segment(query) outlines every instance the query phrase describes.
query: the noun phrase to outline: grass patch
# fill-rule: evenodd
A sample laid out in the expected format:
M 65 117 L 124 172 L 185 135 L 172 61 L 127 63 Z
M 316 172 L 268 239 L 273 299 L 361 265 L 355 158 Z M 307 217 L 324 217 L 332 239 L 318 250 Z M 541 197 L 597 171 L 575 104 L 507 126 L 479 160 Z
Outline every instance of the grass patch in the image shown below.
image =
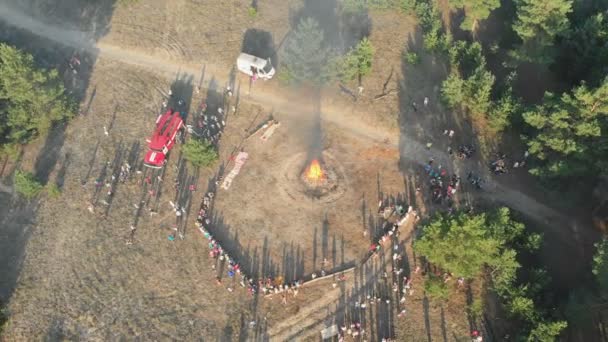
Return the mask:
M 27 199 L 32 199 L 40 194 L 44 187 L 39 181 L 35 179 L 34 175 L 28 172 L 24 172 L 20 170 L 17 170 L 14 177 L 14 182 L 15 190 L 22 196 Z
M 46 194 L 51 198 L 57 198 L 61 196 L 61 189 L 54 183 L 48 183 L 46 187 Z

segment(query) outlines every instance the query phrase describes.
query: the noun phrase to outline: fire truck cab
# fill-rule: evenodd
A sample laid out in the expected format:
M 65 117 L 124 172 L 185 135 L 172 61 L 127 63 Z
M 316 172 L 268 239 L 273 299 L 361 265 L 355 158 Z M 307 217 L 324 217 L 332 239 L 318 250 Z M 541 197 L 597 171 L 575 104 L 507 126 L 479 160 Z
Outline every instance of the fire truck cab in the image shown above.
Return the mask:
M 165 165 L 167 155 L 175 143 L 176 135 L 183 126 L 183 120 L 179 112 L 168 109 L 166 113 L 158 116 L 154 133 L 152 137 L 148 141 L 148 150 L 144 158 L 144 165 L 151 168 L 161 168 Z

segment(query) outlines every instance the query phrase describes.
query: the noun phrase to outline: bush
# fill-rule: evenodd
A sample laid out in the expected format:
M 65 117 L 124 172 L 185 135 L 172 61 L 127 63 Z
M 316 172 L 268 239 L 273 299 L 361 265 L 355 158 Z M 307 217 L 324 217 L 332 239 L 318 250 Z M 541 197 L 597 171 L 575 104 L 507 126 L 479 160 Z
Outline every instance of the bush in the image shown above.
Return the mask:
M 604 239 L 594 245 L 596 249 L 593 259 L 592 268 L 592 272 L 599 286 L 601 293 L 604 294 L 608 293 L 608 239 L 604 237 Z
M 342 3 L 342 11 L 348 13 L 356 13 L 364 11 L 367 8 L 365 0 L 343 0 Z
M 248 9 L 248 13 L 249 17 L 253 18 L 257 17 L 258 12 L 256 8 L 252 7 L 249 7 Z
M 416 8 L 416 5 L 417 1 L 415 0 L 400 0 L 399 6 L 402 11 L 409 14 L 410 13 L 415 12 Z
M 370 9 L 375 9 L 382 10 L 395 8 L 397 3 L 395 0 L 367 0 L 367 7 Z
M 19 156 L 21 148 L 16 144 L 8 144 L 0 146 L 0 156 L 3 158 L 7 158 L 12 161 L 16 161 Z
M 14 182 L 15 190 L 26 199 L 31 199 L 35 197 L 43 190 L 43 186 L 35 178 L 33 174 L 19 170 L 17 170 L 14 177 Z
M 407 52 L 404 54 L 404 58 L 406 63 L 411 65 L 415 65 L 419 64 L 421 60 L 418 54 L 414 52 Z
M 368 9 L 384 10 L 389 9 L 395 8 L 397 4 L 397 0 L 342 0 L 342 11 L 349 13 L 355 13 L 362 12 Z
M 425 280 L 424 287 L 427 296 L 434 300 L 441 301 L 447 300 L 449 297 L 449 289 L 445 283 L 441 278 L 432 275 L 428 275 L 430 276 Z
M 521 318 L 527 321 L 534 321 L 535 317 L 536 317 L 536 313 L 533 300 L 529 298 L 522 296 L 516 296 L 510 299 L 512 300 L 507 304 L 507 309 L 510 315 L 516 316 Z
M 468 311 L 471 316 L 475 318 L 479 318 L 482 316 L 484 307 L 484 303 L 482 298 L 475 298 L 467 308 Z
M 277 79 L 282 83 L 289 84 L 293 82 L 294 80 L 294 78 L 292 74 L 286 67 L 283 67 L 279 69 L 277 73 Z
M 8 318 L 9 316 L 8 311 L 4 303 L 0 302 L 0 336 L 1 336 L 8 322 Z
M 202 140 L 190 138 L 182 147 L 182 151 L 184 158 L 190 162 L 193 165 L 198 167 L 203 166 L 209 166 L 218 159 L 218 154 L 214 147 L 210 144 Z
M 58 198 L 60 195 L 61 197 L 61 189 L 54 183 L 48 183 L 46 187 L 46 191 L 47 195 L 51 198 Z

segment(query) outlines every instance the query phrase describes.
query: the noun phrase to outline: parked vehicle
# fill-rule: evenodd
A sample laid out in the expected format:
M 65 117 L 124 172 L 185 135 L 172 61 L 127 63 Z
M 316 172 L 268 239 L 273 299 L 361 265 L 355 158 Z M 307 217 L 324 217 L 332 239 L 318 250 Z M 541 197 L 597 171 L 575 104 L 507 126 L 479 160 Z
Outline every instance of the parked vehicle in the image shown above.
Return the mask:
M 169 152 L 175 143 L 176 137 L 178 133 L 183 126 L 183 120 L 179 112 L 168 109 L 166 113 L 159 116 L 156 121 L 156 127 L 153 136 L 148 141 L 148 150 L 144 158 L 144 165 L 151 168 L 162 168 L 166 162 L 166 157 Z
M 272 78 L 275 74 L 275 70 L 272 64 L 270 59 L 265 59 L 244 53 L 241 53 L 237 59 L 237 66 L 238 70 L 252 77 L 260 78 L 264 80 L 268 80 Z

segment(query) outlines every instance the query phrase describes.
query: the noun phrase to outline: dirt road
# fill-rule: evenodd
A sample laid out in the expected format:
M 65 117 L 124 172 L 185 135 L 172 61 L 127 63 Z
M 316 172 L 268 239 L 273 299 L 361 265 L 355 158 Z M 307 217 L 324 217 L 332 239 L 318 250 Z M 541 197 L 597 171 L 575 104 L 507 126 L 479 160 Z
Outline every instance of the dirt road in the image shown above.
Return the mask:
M 58 43 L 97 54 L 98 58 L 111 60 L 148 69 L 172 77 L 179 73 L 186 73 L 198 78 L 204 65 L 206 75 L 212 75 L 221 85 L 228 81 L 228 72 L 217 66 L 208 64 L 203 61 L 196 65 L 183 61 L 171 60 L 155 55 L 106 43 L 102 40 L 95 43 L 91 33 L 61 28 L 41 22 L 17 10 L 6 4 L 0 3 L 0 18 L 10 25 L 30 32 Z M 574 250 L 579 239 L 585 239 L 581 235 L 585 232 L 576 228 L 584 225 L 573 218 L 563 214 L 528 195 L 522 190 L 504 186 L 491 178 L 486 171 L 486 191 L 480 196 L 498 201 L 525 213 L 544 225 L 546 229 L 552 230 L 555 235 L 559 235 L 562 243 Z M 421 165 L 431 156 L 437 159 L 449 159 L 448 154 L 435 148 L 429 149 L 422 143 L 382 127 L 376 127 L 358 118 L 357 113 L 344 114 L 344 105 L 323 104 L 323 120 L 364 138 L 385 143 L 399 148 L 403 158 L 415 165 Z M 307 100 L 300 98 L 295 94 L 284 91 L 271 84 L 255 85 L 253 90 L 246 96 L 246 100 L 268 107 L 288 115 L 301 116 L 306 114 L 299 108 L 308 108 Z M 207 77 L 202 86 L 207 86 L 211 77 Z

